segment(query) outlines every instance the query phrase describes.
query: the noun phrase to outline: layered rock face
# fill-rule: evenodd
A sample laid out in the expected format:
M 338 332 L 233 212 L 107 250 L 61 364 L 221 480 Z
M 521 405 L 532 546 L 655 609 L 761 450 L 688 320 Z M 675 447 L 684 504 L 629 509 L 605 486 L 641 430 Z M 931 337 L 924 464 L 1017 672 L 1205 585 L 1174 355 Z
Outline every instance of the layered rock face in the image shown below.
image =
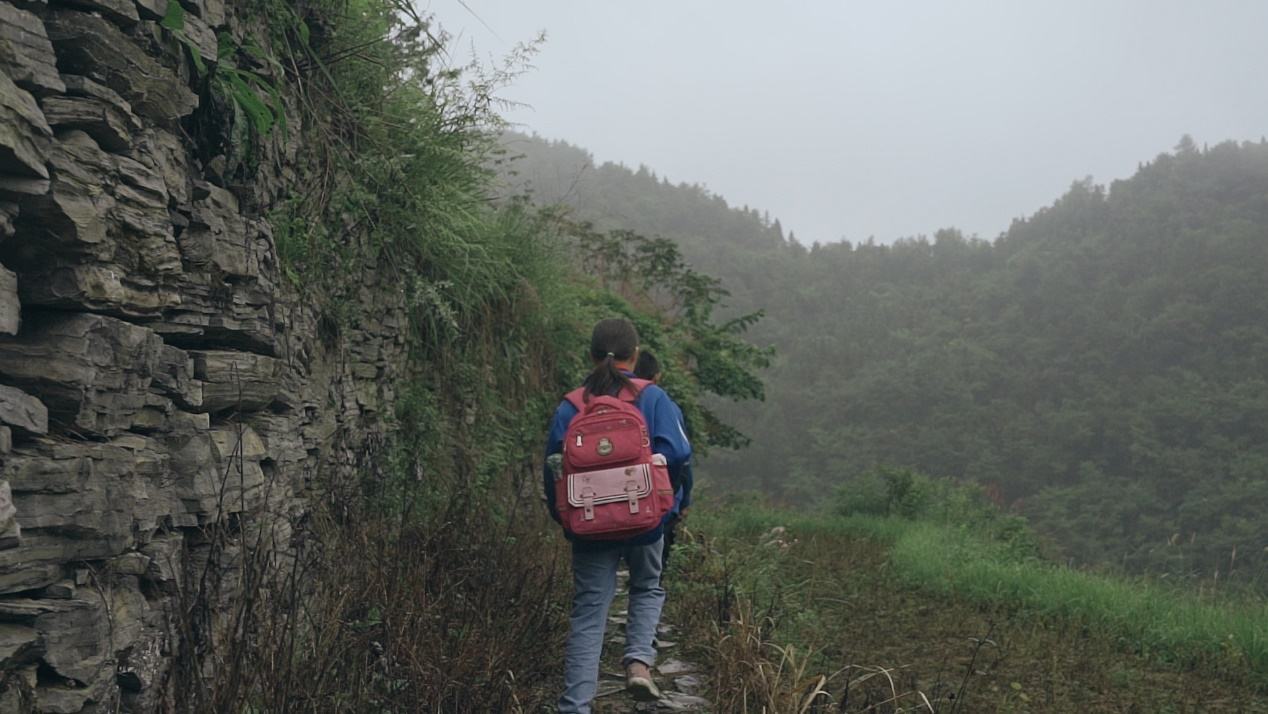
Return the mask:
M 242 553 L 284 561 L 292 551 L 296 523 L 312 507 L 313 483 L 352 479 L 365 454 L 381 442 L 392 382 L 405 348 L 400 292 L 365 264 L 360 297 L 349 314 L 374 316 L 327 330 L 280 277 L 275 243 L 263 215 L 283 183 L 225 186 L 188 137 L 187 124 L 200 105 L 190 53 L 214 61 L 217 36 L 242 36 L 232 9 L 218 0 L 183 0 L 186 39 L 178 42 L 158 24 L 169 0 L 0 0 L 0 675 L 0 712 L 165 711 L 175 708 L 176 664 L 210 672 L 222 639 L 214 614 L 232 606 Z M 272 157 L 276 176 L 285 175 L 285 150 Z M 190 612 L 212 613 L 190 624 Z

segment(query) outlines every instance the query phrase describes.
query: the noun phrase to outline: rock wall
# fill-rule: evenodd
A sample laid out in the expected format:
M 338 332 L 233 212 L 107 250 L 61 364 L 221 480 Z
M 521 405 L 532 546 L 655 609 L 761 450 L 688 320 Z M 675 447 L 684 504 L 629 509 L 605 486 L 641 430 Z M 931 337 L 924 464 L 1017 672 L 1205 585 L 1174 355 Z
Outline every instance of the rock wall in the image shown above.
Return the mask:
M 274 558 L 287 555 L 296 523 L 311 506 L 315 482 L 347 482 L 383 437 L 383 416 L 392 404 L 390 387 L 405 350 L 401 294 L 371 263 L 361 267 L 359 299 L 342 325 L 326 325 L 280 277 L 275 243 L 263 215 L 284 187 L 297 147 L 274 147 L 259 180 L 234 186 L 219 178 L 226 161 L 189 139 L 201 105 L 189 52 L 214 62 L 218 35 L 242 36 L 233 8 L 217 0 L 183 0 L 187 45 L 159 26 L 169 0 L 0 0 L 0 479 L 0 712 L 159 711 L 176 708 L 176 663 L 192 661 L 204 671 L 215 658 L 219 634 L 181 620 L 183 613 L 222 611 L 233 603 L 233 589 L 205 589 L 208 573 L 230 585 L 244 548 L 262 542 Z

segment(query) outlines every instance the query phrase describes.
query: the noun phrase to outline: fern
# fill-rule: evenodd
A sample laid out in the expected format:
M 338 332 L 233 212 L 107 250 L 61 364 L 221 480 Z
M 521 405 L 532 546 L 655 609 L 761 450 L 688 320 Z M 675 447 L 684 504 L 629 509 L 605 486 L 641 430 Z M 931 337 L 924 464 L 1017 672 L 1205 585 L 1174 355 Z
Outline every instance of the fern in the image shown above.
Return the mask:
M 210 81 L 212 91 L 229 100 L 235 108 L 234 117 L 243 116 L 250 122 L 251 134 L 248 141 L 252 143 L 266 136 L 275 128 L 280 128 L 285 136 L 287 131 L 285 107 L 280 86 L 256 72 L 239 68 L 234 61 L 240 50 L 266 64 L 271 65 L 279 77 L 282 73 L 280 63 L 248 37 L 239 47 L 227 33 L 217 35 L 217 59 L 214 70 L 210 72 L 197 47 L 185 30 L 185 11 L 178 1 L 168 2 L 167 10 L 160 24 L 185 47 L 198 78 Z M 307 26 L 301 23 L 301 35 L 307 38 Z M 267 100 L 261 98 L 261 94 L 267 95 Z

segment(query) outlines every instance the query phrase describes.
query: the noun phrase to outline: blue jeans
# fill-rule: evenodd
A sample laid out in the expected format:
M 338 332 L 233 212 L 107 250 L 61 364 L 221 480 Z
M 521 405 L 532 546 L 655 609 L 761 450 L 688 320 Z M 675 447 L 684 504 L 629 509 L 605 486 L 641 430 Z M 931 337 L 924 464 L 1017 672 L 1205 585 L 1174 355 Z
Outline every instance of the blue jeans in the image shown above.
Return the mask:
M 570 631 L 565 650 L 564 692 L 557 705 L 560 714 L 589 714 L 597 687 L 600 661 L 609 607 L 615 594 L 619 561 L 624 557 L 629 569 L 629 603 L 623 664 L 638 661 L 653 667 L 656 653 L 653 642 L 666 592 L 660 587 L 662 538 L 650 544 L 637 546 L 614 545 L 610 548 L 573 550 L 574 594 L 570 622 Z

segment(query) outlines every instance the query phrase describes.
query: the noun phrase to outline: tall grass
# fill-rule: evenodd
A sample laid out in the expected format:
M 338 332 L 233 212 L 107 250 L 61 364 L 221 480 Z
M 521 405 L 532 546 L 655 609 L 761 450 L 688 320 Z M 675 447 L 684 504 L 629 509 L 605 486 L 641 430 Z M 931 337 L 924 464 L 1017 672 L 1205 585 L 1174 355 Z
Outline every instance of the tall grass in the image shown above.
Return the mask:
M 867 514 L 828 515 L 774 508 L 755 498 L 737 498 L 719 508 L 705 509 L 693 517 L 697 526 L 712 536 L 733 539 L 752 539 L 776 528 L 783 528 L 800 536 L 822 535 L 863 538 L 891 545 L 909 530 L 912 521 L 899 517 L 879 517 Z
M 830 585 L 810 583 L 819 575 L 831 579 L 850 572 L 855 563 L 848 552 L 817 552 L 808 560 L 801 541 L 830 541 L 839 536 L 861 537 L 885 531 L 869 528 L 875 524 L 854 519 L 825 519 L 762 508 L 750 502 L 720 511 L 705 508 L 688 533 L 675 569 L 668 574 L 672 618 L 686 629 L 685 638 L 710 664 L 713 702 L 717 711 L 813 714 L 832 712 L 868 712 L 872 714 L 932 711 L 936 703 L 901 676 L 895 663 L 843 663 L 824 654 L 832 643 L 834 634 L 819 618 L 827 597 L 835 608 L 842 602 Z
M 221 701 L 219 711 L 254 707 L 257 711 L 288 712 L 443 711 L 447 712 L 536 711 L 551 698 L 541 685 L 554 677 L 554 662 L 540 653 L 558 649 L 566 626 L 564 610 L 567 562 L 558 548 L 521 529 L 489 528 L 455 491 L 449 520 L 403 522 L 380 514 L 340 522 L 330 519 L 319 525 L 326 551 L 308 574 L 312 586 L 294 612 L 271 610 L 262 615 L 251 663 L 237 701 Z
M 504 308 L 450 342 L 431 348 L 430 372 L 398 386 L 394 423 L 374 450 L 358 455 L 362 477 L 353 485 L 313 474 L 312 511 L 298 536 L 293 557 L 275 559 L 269 543 L 243 554 L 246 586 L 236 596 L 250 612 L 249 625 L 239 627 L 232 637 L 210 641 L 210 657 L 235 666 L 202 670 L 192 661 L 188 686 L 178 691 L 181 711 L 356 712 L 374 711 L 537 712 L 550 700 L 566 623 L 567 559 L 564 543 L 536 503 L 540 417 L 558 385 L 527 379 L 507 361 L 514 358 L 527 374 L 552 373 L 557 365 L 533 357 L 548 354 L 537 335 L 502 324 L 517 319 L 514 309 Z

